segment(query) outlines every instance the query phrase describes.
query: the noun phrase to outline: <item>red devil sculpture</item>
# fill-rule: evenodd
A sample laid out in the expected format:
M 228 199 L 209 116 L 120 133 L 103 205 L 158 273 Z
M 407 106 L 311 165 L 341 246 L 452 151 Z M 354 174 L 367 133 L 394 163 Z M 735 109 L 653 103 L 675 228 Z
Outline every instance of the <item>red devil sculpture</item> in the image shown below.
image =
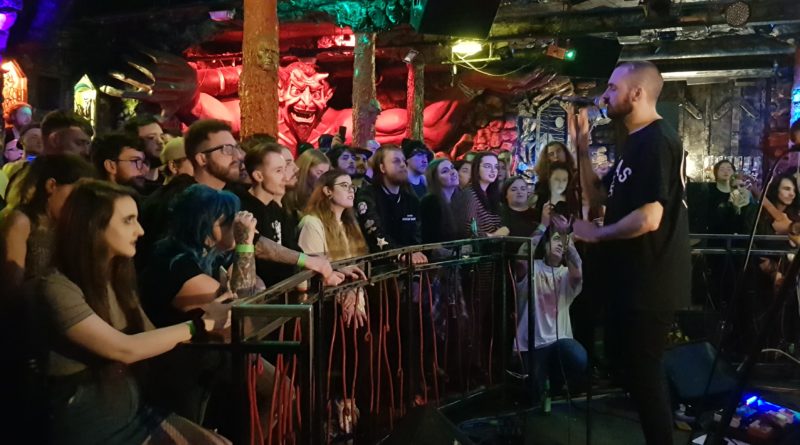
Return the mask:
M 131 67 L 151 81 L 144 83 L 119 72 L 111 72 L 112 76 L 126 85 L 124 90 L 107 85 L 101 86 L 101 91 L 116 96 L 157 103 L 161 106 L 165 118 L 176 116 L 184 125 L 198 119 L 213 118 L 229 122 L 236 133 L 240 126 L 239 98 L 220 100 L 214 96 L 236 92 L 242 67 L 196 70 L 183 59 L 174 55 L 152 50 L 142 50 L 149 62 L 142 64 L 128 62 Z M 315 145 L 320 135 L 337 133 L 339 126 L 344 126 L 352 133 L 352 109 L 336 110 L 328 107 L 327 103 L 333 94 L 333 90 L 327 81 L 328 73 L 319 73 L 314 65 L 303 62 L 294 62 L 279 70 L 279 140 L 294 150 L 300 143 L 307 142 Z M 456 126 L 453 116 L 463 102 L 448 100 L 431 103 L 424 110 L 424 139 L 430 147 L 438 147 Z M 392 108 L 380 112 L 376 122 L 376 140 L 381 143 L 400 143 L 405 136 L 407 123 L 406 109 Z

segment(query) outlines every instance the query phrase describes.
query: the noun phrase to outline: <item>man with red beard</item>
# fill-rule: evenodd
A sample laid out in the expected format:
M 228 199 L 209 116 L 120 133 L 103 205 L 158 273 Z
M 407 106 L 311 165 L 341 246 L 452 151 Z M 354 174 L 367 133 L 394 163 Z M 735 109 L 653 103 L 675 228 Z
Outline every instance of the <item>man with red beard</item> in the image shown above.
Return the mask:
M 421 244 L 421 233 L 419 215 L 419 201 L 415 194 L 409 190 L 406 160 L 401 149 L 397 146 L 385 145 L 376 151 L 371 160 L 374 182 L 363 186 L 356 195 L 355 208 L 362 231 L 372 252 L 414 245 Z M 425 255 L 420 252 L 412 254 L 412 260 L 416 265 L 427 262 Z
M 684 154 L 679 136 L 656 111 L 657 100 L 663 86 L 663 78 L 652 62 L 627 62 L 618 66 L 611 75 L 603 99 L 608 105 L 608 115 L 623 122 L 627 131 L 624 144 L 620 145 L 615 165 L 602 182 L 593 173 L 588 153 L 589 129 L 587 115 L 583 112 L 579 121 L 578 148 L 583 189 L 593 205 L 606 204 L 606 213 L 602 226 L 583 220 L 574 222 L 574 233 L 580 240 L 598 242 L 608 269 L 603 277 L 621 277 L 616 280 L 602 280 L 610 286 L 604 290 L 607 300 L 606 351 L 611 361 L 613 373 L 629 391 L 638 411 L 647 445 L 673 443 L 672 413 L 662 362 L 662 358 L 675 310 L 688 303 L 691 264 L 683 168 Z

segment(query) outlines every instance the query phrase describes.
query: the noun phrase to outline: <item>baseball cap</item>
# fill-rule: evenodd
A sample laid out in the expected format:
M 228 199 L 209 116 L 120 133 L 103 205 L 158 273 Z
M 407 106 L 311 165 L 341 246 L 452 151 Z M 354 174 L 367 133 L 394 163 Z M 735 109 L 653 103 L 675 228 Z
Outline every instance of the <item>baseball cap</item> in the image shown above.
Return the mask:
M 404 139 L 401 144 L 402 150 L 404 155 L 407 160 L 414 156 L 418 154 L 424 154 L 429 162 L 433 159 L 434 155 L 433 153 L 422 141 L 409 139 Z
M 164 147 L 161 153 L 160 152 L 160 157 L 162 164 L 166 164 L 170 161 L 174 161 L 179 159 L 186 158 L 186 154 L 183 137 L 177 137 L 170 140 Z

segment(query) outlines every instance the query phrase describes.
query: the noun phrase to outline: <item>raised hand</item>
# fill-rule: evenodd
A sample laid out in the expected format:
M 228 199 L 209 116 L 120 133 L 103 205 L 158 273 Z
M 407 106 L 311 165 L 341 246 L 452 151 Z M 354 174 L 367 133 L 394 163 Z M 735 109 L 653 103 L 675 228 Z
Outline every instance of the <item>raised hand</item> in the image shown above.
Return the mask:
M 255 235 L 257 221 L 252 213 L 245 211 L 240 211 L 235 215 L 233 225 L 235 244 L 253 244 L 253 240 Z

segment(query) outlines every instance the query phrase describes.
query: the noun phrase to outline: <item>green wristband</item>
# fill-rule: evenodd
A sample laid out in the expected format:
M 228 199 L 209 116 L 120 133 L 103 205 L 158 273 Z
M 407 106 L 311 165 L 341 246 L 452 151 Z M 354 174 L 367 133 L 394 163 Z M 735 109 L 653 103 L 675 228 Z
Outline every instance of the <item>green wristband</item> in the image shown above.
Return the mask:
M 237 253 L 254 253 L 255 249 L 253 244 L 237 244 L 235 249 Z
M 301 268 L 305 268 L 306 264 L 307 256 L 305 253 L 300 253 L 296 264 L 297 264 L 297 266 Z
M 196 329 L 193 321 L 189 320 L 191 321 L 184 323 L 188 325 L 191 337 L 194 338 L 196 334 Z

